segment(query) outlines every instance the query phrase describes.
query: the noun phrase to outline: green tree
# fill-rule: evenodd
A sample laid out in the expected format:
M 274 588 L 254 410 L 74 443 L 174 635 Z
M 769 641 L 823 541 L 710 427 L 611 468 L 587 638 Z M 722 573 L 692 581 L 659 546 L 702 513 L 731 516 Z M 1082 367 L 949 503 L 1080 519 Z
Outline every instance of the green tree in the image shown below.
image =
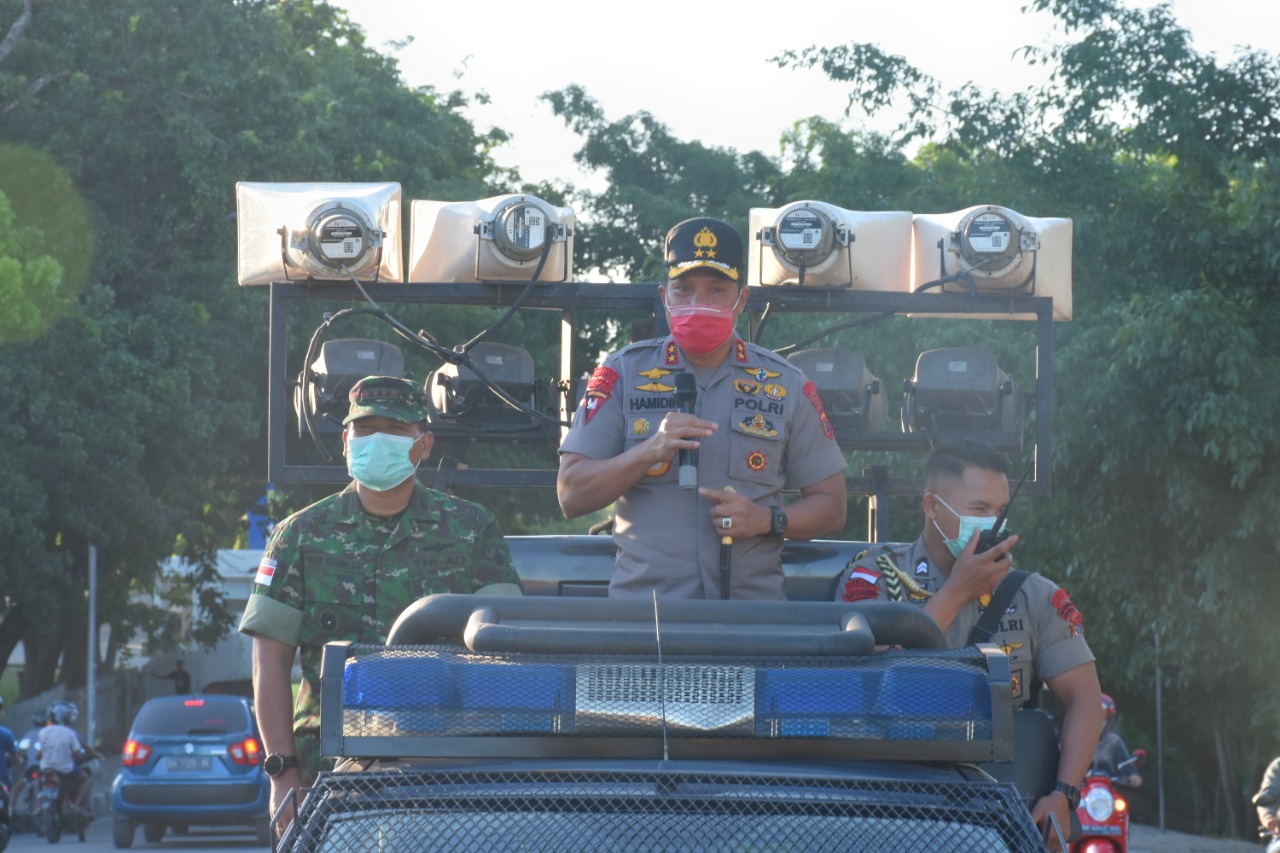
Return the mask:
M 1231 834 L 1246 834 L 1252 821 L 1243 803 L 1276 745 L 1275 690 L 1264 651 L 1280 639 L 1265 610 L 1277 592 L 1271 565 L 1280 538 L 1268 521 L 1277 498 L 1277 480 L 1265 461 L 1278 450 L 1276 424 L 1277 254 L 1268 236 L 1280 211 L 1274 163 L 1280 138 L 1280 66 L 1267 54 L 1241 53 L 1227 63 L 1196 53 L 1167 5 L 1136 11 L 1111 0 L 1041 0 L 1030 5 L 1058 16 L 1069 39 L 1026 54 L 1055 72 L 1045 86 L 1003 97 L 968 86 L 952 92 L 870 44 L 782 53 L 779 64 L 818 67 L 851 84 L 850 105 L 870 113 L 894 103 L 907 109 L 895 143 L 929 140 L 913 163 L 965 191 L 961 197 L 923 192 L 918 197 L 964 205 L 991 200 L 1037 215 L 1067 215 L 1075 220 L 1075 321 L 1058 329 L 1053 500 L 1020 507 L 1027 563 L 1043 566 L 1073 589 L 1085 613 L 1106 689 L 1118 694 L 1147 737 L 1154 734 L 1155 636 L 1160 636 L 1174 821 Z
M 112 625 L 110 661 L 121 641 L 142 626 L 160 646 L 175 640 L 164 617 L 130 603 L 131 594 L 150 591 L 160 560 L 177 551 L 201 566 L 195 585 L 207 639 L 225 629 L 231 617 L 211 590 L 215 550 L 234 540 L 242 514 L 265 489 L 265 290 L 241 290 L 234 285 L 234 186 L 237 181 L 401 181 L 408 197 L 472 198 L 488 194 L 495 171 L 488 152 L 505 137 L 498 131 L 482 136 L 461 116 L 462 96 L 404 85 L 394 60 L 374 52 L 344 14 L 321 2 L 178 2 L 174 0 L 39 3 L 0 0 L 0 22 L 13 22 L 0 53 L 0 140 L 56 162 L 90 213 L 94 237 L 92 257 L 81 258 L 85 283 L 60 319 L 39 335 L 0 347 L 0 379 L 7 390 L 0 462 L 11 488 L 0 502 L 0 533 L 7 545 L 0 557 L 0 661 L 22 639 L 28 652 L 24 694 L 36 693 L 58 679 L 81 684 L 85 670 L 85 576 L 88 544 L 99 548 L 100 615 Z M 46 211 L 15 206 L 18 228 L 39 226 Z

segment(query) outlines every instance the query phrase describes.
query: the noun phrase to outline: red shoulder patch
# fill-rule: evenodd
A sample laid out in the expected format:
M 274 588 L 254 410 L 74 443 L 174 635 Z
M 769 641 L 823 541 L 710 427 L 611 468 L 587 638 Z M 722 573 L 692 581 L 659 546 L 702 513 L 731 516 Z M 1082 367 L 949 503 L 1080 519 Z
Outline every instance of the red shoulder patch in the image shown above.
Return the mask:
M 843 601 L 852 602 L 877 598 L 879 597 L 877 584 L 881 578 L 881 573 L 874 568 L 863 566 L 855 566 L 850 569 L 843 590 Z
M 1074 636 L 1082 627 L 1084 617 L 1071 601 L 1067 592 L 1063 589 L 1057 589 L 1051 598 L 1051 604 L 1057 610 L 1058 614 L 1064 621 L 1068 622 L 1071 635 Z
M 583 403 L 586 410 L 583 417 L 584 425 L 588 423 L 603 404 L 610 398 L 613 389 L 619 378 L 618 373 L 611 368 L 602 366 L 596 368 L 589 379 Z
M 819 418 L 822 430 L 825 436 L 829 439 L 834 439 L 834 429 L 826 413 L 821 399 L 812 380 L 807 380 L 803 387 L 803 393 L 813 406 Z

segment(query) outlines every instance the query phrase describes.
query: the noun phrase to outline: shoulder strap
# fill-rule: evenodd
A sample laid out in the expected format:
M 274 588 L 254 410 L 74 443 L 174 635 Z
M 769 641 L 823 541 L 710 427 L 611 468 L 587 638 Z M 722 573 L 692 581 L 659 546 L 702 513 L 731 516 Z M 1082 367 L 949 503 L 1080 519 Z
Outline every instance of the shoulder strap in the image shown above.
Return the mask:
M 1012 568 L 995 590 L 987 607 L 968 635 L 968 644 L 989 642 L 992 636 L 997 632 L 1000 618 L 1011 602 L 1014 595 L 1030 573 Z

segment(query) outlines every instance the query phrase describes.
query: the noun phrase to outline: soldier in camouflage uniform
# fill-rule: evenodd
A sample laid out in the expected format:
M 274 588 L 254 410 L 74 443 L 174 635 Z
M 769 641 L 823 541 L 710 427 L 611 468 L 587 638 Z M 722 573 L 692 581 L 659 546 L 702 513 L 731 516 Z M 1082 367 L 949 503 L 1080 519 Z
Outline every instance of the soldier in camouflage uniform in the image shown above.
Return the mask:
M 431 490 L 417 481 L 414 469 L 431 452 L 432 434 L 426 430 L 425 400 L 421 388 L 409 381 L 391 377 L 366 377 L 352 387 L 343 444 L 353 482 L 345 489 L 296 513 L 277 525 L 266 547 L 239 630 L 253 637 L 255 706 L 268 758 L 274 811 L 290 788 L 310 783 L 322 766 L 319 751 L 319 667 L 323 644 L 337 640 L 382 644 L 395 620 L 410 603 L 433 592 L 472 593 L 489 586 L 489 591 L 518 592 L 510 555 L 496 519 L 484 507 Z M 290 720 L 290 672 L 296 650 L 301 649 L 302 682 Z
M 963 647 L 996 587 L 1012 566 L 1011 550 L 1019 539 L 1015 535 L 982 553 L 975 553 L 979 530 L 990 529 L 1009 502 L 1008 463 L 997 451 L 973 441 L 936 448 L 926 464 L 923 508 L 925 524 L 921 537 L 912 545 L 876 545 L 852 559 L 837 582 L 836 600 L 886 599 L 912 602 L 923 607 L 938 623 L 951 647 Z M 1026 703 L 1038 681 L 1047 684 L 1064 708 L 1058 774 L 1061 786 L 1034 804 L 1033 817 L 1041 824 L 1052 809 L 1063 827 L 1069 826 L 1069 802 L 1088 770 L 1102 725 L 1101 693 L 1093 656 L 1083 636 L 1082 617 L 1064 590 L 1038 574 L 1029 574 L 1015 594 L 991 640 L 1010 656 L 1015 705 Z

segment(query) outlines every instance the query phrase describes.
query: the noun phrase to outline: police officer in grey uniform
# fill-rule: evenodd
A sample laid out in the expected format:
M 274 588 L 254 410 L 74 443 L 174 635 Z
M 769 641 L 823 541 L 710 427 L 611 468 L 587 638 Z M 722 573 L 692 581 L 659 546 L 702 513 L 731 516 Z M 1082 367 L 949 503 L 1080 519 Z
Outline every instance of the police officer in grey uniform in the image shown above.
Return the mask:
M 739 338 L 733 329 L 747 302 L 742 239 L 732 225 L 716 219 L 694 218 L 672 227 L 665 240 L 666 282 L 659 289 L 672 332 L 669 337 L 637 342 L 609 356 L 593 373 L 561 449 L 557 486 L 561 507 L 569 519 L 616 503 L 614 537 L 618 550 L 609 595 L 678 598 L 721 598 L 721 538 L 731 537 L 730 598 L 785 599 L 780 559 L 783 538 L 809 539 L 842 529 L 848 504 L 843 472 L 846 464 L 813 383 L 784 358 Z M 676 375 L 691 373 L 698 389 L 691 413 L 676 412 Z M 680 450 L 697 450 L 697 489 L 682 489 L 677 475 Z M 798 489 L 800 498 L 784 506 L 782 489 Z
M 964 646 L 998 584 L 1012 567 L 1011 550 L 1019 538 L 1013 535 L 984 553 L 975 553 L 979 531 L 990 528 L 1009 502 L 1008 463 L 998 452 L 980 443 L 966 442 L 934 449 L 925 467 L 924 532 L 913 545 L 876 545 L 852 559 L 838 580 L 836 600 L 886 599 L 911 601 L 924 607 L 941 627 L 951 648 Z M 1041 824 L 1052 809 L 1064 829 L 1079 799 L 1078 787 L 1089 767 L 1102 726 L 1101 693 L 1093 655 L 1084 639 L 1082 617 L 1064 590 L 1039 574 L 1029 574 L 1015 593 L 990 641 L 1003 649 L 1010 658 L 1015 705 L 1026 703 L 1038 681 L 1047 684 L 1064 708 L 1057 786 L 1033 806 L 1033 818 Z

